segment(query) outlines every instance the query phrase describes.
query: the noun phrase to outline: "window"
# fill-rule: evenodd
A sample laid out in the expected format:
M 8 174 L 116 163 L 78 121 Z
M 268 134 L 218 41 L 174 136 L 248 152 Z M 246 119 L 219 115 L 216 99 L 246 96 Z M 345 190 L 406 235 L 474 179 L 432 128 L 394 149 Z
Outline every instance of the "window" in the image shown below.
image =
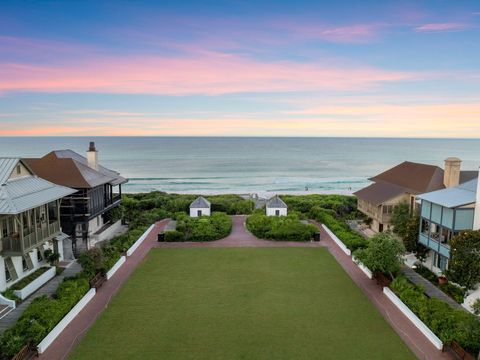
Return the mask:
M 421 228 L 422 233 L 426 234 L 427 235 L 429 234 L 430 226 L 430 224 L 428 220 L 424 219 L 422 219 Z
M 19 175 L 21 174 L 21 165 L 17 165 L 16 168 L 16 174 Z
M 28 267 L 27 261 L 26 261 L 25 257 L 22 257 L 22 261 L 23 271 L 28 271 L 29 268 Z
M 12 280 L 11 277 L 10 273 L 6 264 L 4 264 L 5 270 L 6 281 L 8 282 Z
M 39 250 L 37 250 L 37 258 L 38 262 L 42 262 L 43 261 L 43 257 L 41 251 Z

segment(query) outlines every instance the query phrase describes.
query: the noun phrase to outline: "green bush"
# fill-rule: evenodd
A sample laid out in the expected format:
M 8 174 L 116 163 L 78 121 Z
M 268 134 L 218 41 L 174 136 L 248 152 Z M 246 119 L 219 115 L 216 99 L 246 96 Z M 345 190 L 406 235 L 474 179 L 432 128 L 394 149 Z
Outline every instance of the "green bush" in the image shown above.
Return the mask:
M 166 231 L 165 234 L 165 241 L 168 242 L 180 242 L 185 241 L 185 236 L 183 232 L 173 230 L 171 231 Z
M 368 243 L 362 236 L 352 231 L 345 222 L 344 220 L 338 219 L 336 218 L 336 214 L 334 210 L 325 209 L 318 206 L 313 206 L 310 212 L 309 217 L 325 225 L 349 248 L 352 252 L 358 249 L 366 248 Z
M 213 212 L 210 216 L 205 216 L 193 218 L 188 216 L 185 214 L 177 214 L 177 221 L 176 232 L 179 232 L 183 234 L 183 241 L 192 241 L 196 242 L 217 240 L 225 237 L 230 234 L 232 227 L 232 218 L 224 213 Z M 178 236 L 177 234 L 172 236 Z
M 439 284 L 438 286 L 442 291 L 448 295 L 457 302 L 457 303 L 462 304 L 464 300 L 466 292 L 465 290 L 451 283 L 448 283 L 444 284 Z
M 0 338 L 0 359 L 5 360 L 10 359 L 24 346 L 28 344 L 34 346 L 38 344 L 88 291 L 89 287 L 88 280 L 80 276 L 73 278 L 66 278 L 59 286 L 53 298 L 49 298 L 45 296 L 39 297 L 33 300 L 15 324 L 4 332 Z
M 294 213 L 287 216 L 267 216 L 261 212 L 257 212 L 247 218 L 247 229 L 256 236 L 263 239 L 269 239 L 281 241 L 309 241 L 318 230 L 314 225 L 309 224 L 305 224 L 300 221 L 299 216 Z
M 426 267 L 422 265 L 420 265 L 413 269 L 423 277 L 433 283 L 438 283 L 438 277 L 436 274 Z
M 476 315 L 480 315 L 480 299 L 478 299 L 474 302 L 473 306 L 473 310 Z
M 480 321 L 473 315 L 461 310 L 453 309 L 446 303 L 434 298 L 428 298 L 424 293 L 422 287 L 411 284 L 403 277 L 398 277 L 389 285 L 392 289 L 407 306 L 445 343 L 456 341 L 466 350 L 473 354 L 478 354 L 480 347 Z

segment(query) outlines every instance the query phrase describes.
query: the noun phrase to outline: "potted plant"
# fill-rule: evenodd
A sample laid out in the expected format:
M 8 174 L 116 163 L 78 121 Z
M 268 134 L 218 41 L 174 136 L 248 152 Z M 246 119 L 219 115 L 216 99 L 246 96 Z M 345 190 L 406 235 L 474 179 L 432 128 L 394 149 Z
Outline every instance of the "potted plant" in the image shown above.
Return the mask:
M 439 285 L 447 284 L 448 282 L 448 280 L 444 274 L 442 274 L 438 277 L 438 281 Z

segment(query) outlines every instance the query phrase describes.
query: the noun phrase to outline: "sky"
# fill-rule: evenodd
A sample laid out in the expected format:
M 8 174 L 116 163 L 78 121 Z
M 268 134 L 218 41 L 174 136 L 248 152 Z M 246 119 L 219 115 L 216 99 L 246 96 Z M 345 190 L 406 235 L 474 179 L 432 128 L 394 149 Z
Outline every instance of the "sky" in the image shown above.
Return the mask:
M 287 1 L 167 1 L 19 1 L 1 0 L 0 5 L 0 136 L 303 136 L 480 138 L 480 1 L 307 1 L 303 0 Z

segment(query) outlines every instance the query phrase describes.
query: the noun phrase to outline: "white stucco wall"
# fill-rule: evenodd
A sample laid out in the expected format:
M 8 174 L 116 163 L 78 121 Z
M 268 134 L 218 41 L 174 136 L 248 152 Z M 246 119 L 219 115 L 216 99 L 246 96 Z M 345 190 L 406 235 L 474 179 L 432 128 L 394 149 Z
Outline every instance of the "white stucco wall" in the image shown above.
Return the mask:
M 279 213 L 279 216 L 287 216 L 287 208 L 271 208 L 267 207 L 266 210 L 266 215 L 269 216 L 276 216 L 276 212 L 278 209 Z
M 211 209 L 209 208 L 190 208 L 190 217 L 198 217 L 198 211 L 200 211 L 202 212 L 202 216 L 210 216 L 211 214 Z

